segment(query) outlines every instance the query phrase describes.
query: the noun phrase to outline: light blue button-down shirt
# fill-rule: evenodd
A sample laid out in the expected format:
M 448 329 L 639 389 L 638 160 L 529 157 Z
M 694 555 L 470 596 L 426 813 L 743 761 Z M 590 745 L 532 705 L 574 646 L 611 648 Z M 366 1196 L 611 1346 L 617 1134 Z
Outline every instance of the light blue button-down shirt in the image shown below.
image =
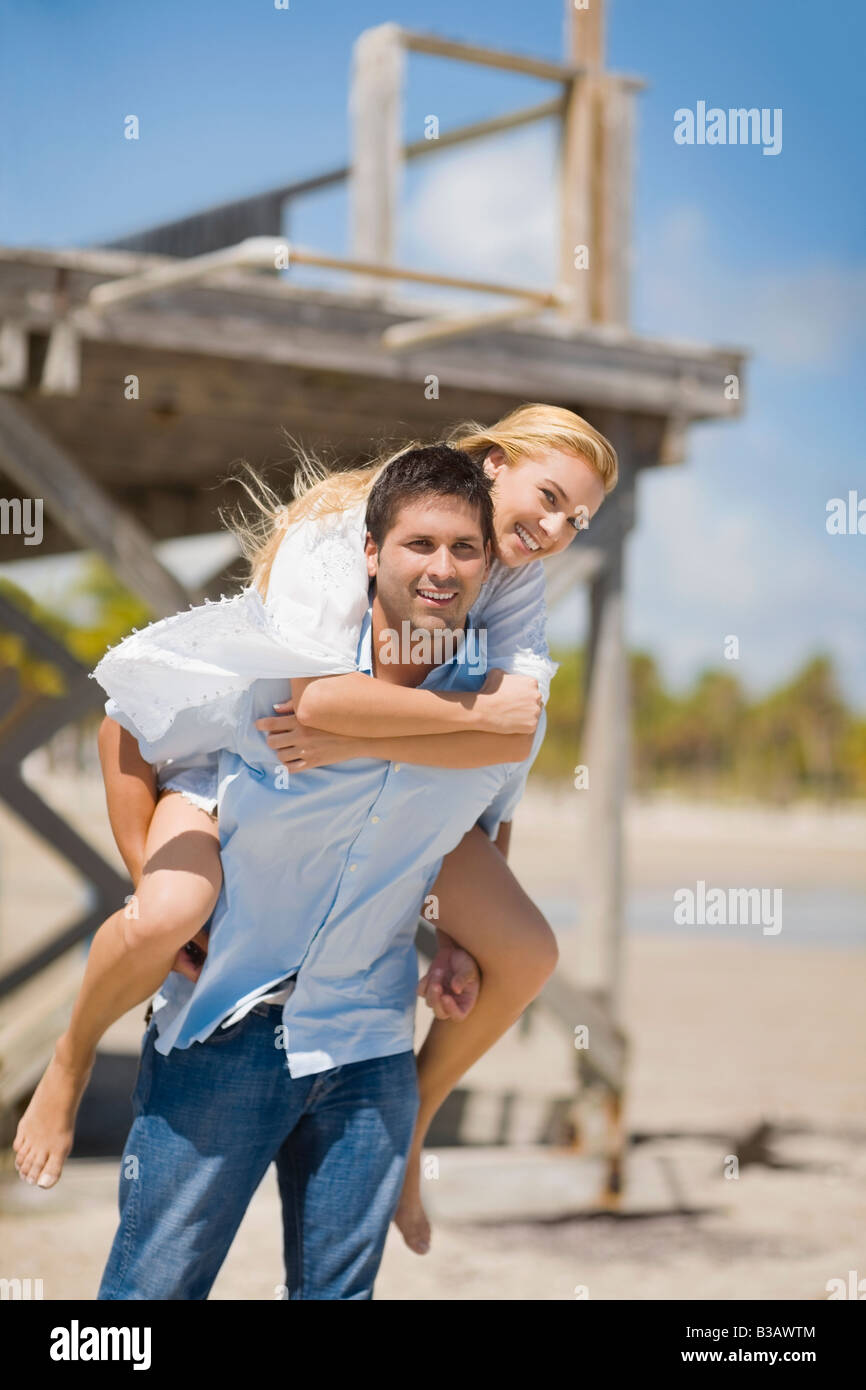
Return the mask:
M 493 838 L 501 822 L 511 820 L 544 732 L 543 714 L 529 761 L 455 770 L 361 758 L 288 776 L 253 721 L 273 713 L 273 702 L 285 696 L 285 681 L 260 680 L 250 688 L 240 712 L 235 751 L 220 752 L 219 816 L 223 885 L 212 919 L 207 960 L 195 985 L 172 972 L 156 1002 L 157 1050 L 163 1053 L 206 1039 L 231 1013 L 244 1009 L 292 975 L 298 979 L 282 1010 L 283 1031 L 275 1031 L 275 1046 L 285 1046 L 290 1075 L 297 1078 L 339 1065 L 398 1053 L 413 1048 L 418 967 L 414 942 L 418 915 L 439 871 L 442 859 L 477 822 Z M 423 689 L 479 689 L 485 677 L 456 658 L 428 673 Z M 371 675 L 371 617 L 368 611 L 359 642 L 358 669 Z

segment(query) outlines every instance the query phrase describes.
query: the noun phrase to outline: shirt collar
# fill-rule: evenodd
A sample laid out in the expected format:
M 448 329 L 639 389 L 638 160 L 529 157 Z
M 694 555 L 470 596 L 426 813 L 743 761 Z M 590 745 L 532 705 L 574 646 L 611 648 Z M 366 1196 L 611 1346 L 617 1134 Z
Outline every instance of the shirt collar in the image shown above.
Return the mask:
M 372 676 L 372 605 L 370 605 L 364 617 L 360 632 L 357 654 L 358 669 L 362 672 Z
M 372 592 L 371 600 L 361 626 L 356 658 L 360 672 L 373 676 L 372 653 Z M 463 651 L 456 653 L 449 660 L 434 668 L 422 684 L 436 671 L 445 671 L 467 665 L 465 646 Z M 476 628 L 471 611 L 466 618 L 466 633 Z

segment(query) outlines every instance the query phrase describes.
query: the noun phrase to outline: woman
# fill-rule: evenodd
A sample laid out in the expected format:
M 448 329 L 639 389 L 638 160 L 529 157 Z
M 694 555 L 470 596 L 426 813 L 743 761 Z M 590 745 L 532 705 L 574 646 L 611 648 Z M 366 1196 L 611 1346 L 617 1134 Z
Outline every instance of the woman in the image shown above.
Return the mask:
M 588 522 L 617 481 L 617 456 L 608 441 L 574 413 L 555 407 L 528 404 L 486 430 L 472 424 L 453 432 L 449 442 L 481 463 L 493 483 L 497 553 L 472 617 L 487 632 L 490 677 L 468 711 L 465 697 L 372 681 L 355 670 L 356 641 L 367 602 L 363 517 L 367 493 L 381 470 L 398 459 L 314 480 L 309 467 L 301 470 L 304 487 L 287 508 L 265 488 L 258 525 L 240 531 L 253 581 L 240 595 L 156 622 L 109 652 L 94 673 L 112 696 L 100 739 L 111 827 L 136 888 L 135 897 L 96 932 L 72 1020 L 18 1128 L 14 1146 L 20 1176 L 45 1188 L 55 1184 L 72 1143 L 75 1116 L 100 1037 L 114 1020 L 155 993 L 173 965 L 195 978 L 198 971 L 181 948 L 202 929 L 213 911 L 221 885 L 213 750 L 230 745 L 236 703 L 254 679 L 287 676 L 294 684 L 282 718 L 258 722 L 264 737 L 291 770 L 298 772 L 363 754 L 363 739 L 376 740 L 377 756 L 454 767 L 522 760 L 553 668 L 546 651 L 543 574 L 535 561 L 560 552 Z M 428 999 L 437 1015 L 418 1057 L 420 1108 L 396 1222 L 413 1251 L 429 1249 L 430 1232 L 420 1198 L 420 1153 L 432 1117 L 462 1074 L 513 1024 L 550 976 L 558 956 L 552 931 L 506 867 L 504 839 L 495 847 L 476 827 L 445 860 L 434 890 L 449 937 L 478 961 L 484 982 L 476 1005 L 457 1029 L 447 1025 L 460 1011 L 429 981 Z

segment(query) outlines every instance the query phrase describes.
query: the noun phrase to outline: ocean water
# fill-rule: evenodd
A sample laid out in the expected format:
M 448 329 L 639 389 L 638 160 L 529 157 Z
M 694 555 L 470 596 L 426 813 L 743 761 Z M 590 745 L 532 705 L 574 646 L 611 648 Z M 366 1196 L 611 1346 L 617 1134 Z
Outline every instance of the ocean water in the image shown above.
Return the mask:
M 802 947 L 816 946 L 849 949 L 866 948 L 866 895 L 853 890 L 813 888 L 782 888 L 781 893 L 781 930 L 774 935 L 764 930 L 760 922 L 719 925 L 702 924 L 684 925 L 674 921 L 674 892 L 640 892 L 629 895 L 626 908 L 628 933 L 673 935 L 698 939 L 709 936 L 719 940 L 747 940 Z M 580 904 L 568 899 L 542 897 L 537 903 L 557 932 L 574 930 L 579 922 Z M 726 886 L 707 881 L 707 889 Z M 682 884 L 695 890 L 696 884 Z

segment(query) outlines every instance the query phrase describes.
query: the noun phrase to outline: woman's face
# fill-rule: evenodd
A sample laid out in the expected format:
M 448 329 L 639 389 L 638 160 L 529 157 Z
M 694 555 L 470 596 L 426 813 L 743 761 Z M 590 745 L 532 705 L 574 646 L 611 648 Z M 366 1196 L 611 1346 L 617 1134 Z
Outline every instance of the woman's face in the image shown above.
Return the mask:
M 592 466 L 577 455 L 542 447 L 525 456 L 516 464 L 509 464 L 502 450 L 495 446 L 489 451 L 484 463 L 485 472 L 494 480 L 493 494 L 498 557 L 507 567 L 517 567 L 538 559 L 544 559 L 565 549 L 580 529 L 587 526 L 605 498 L 603 481 Z

